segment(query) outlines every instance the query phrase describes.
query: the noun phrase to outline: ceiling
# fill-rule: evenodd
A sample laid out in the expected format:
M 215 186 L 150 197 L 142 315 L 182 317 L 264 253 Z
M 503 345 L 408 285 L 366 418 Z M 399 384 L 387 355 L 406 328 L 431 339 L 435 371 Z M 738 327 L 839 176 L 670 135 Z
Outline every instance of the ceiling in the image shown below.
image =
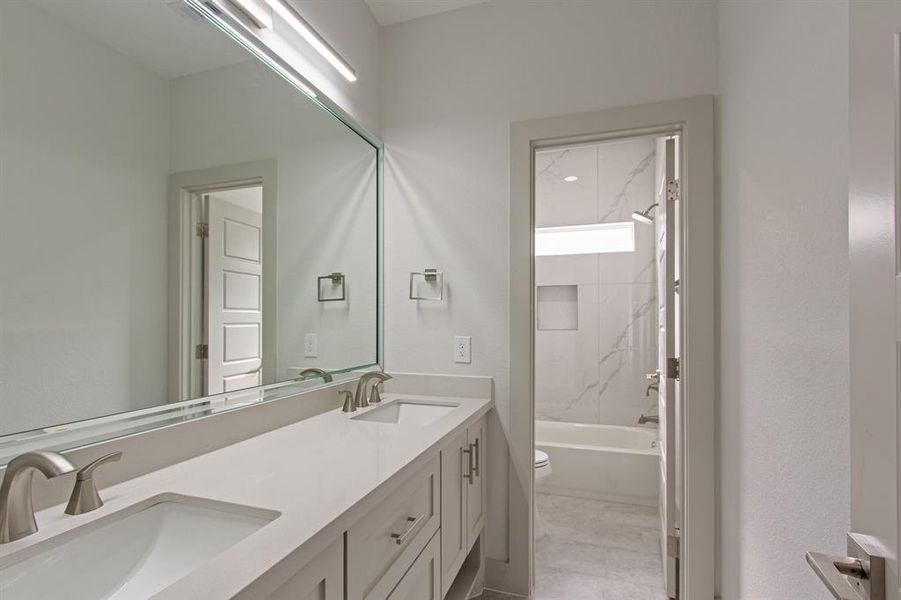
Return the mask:
M 78 31 L 111 48 L 155 72 L 165 80 L 249 60 L 251 55 L 181 1 L 165 0 L 83 0 L 76 2 L 65 0 L 36 0 L 35 4 L 42 10 L 63 21 Z
M 454 10 L 483 2 L 487 0 L 364 0 L 379 23 L 384 26 Z

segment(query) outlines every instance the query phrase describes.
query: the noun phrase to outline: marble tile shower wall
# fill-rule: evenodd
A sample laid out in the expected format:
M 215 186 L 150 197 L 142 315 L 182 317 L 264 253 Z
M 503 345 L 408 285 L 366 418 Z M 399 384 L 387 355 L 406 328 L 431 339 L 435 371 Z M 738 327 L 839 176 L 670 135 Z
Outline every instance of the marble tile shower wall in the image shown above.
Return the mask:
M 536 286 L 576 286 L 577 324 L 575 329 L 548 330 L 536 323 L 536 415 L 537 419 L 581 423 L 635 425 L 640 414 L 656 404 L 656 397 L 645 398 L 646 381 L 644 375 L 656 369 L 657 335 L 656 270 L 654 256 L 654 226 L 635 223 L 635 252 L 588 255 L 544 256 L 536 258 Z M 536 154 L 536 227 L 544 227 L 596 223 L 631 222 L 631 212 L 645 209 L 655 201 L 655 140 L 647 138 L 543 152 Z M 568 176 L 578 176 L 578 181 L 563 181 Z

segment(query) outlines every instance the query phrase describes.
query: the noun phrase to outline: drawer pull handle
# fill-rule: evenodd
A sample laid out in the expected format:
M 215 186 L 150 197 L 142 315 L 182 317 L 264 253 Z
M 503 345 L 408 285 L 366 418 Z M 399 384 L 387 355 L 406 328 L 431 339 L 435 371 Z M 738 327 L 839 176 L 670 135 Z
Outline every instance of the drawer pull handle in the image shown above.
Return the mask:
M 472 445 L 470 444 L 467 448 L 463 448 L 462 451 L 466 458 L 466 464 L 463 475 L 464 479 L 468 480 L 469 485 L 473 485 L 474 481 L 474 470 Z
M 475 442 L 471 445 L 474 451 L 474 461 L 473 474 L 476 476 L 480 476 L 480 465 L 481 461 L 480 448 L 480 439 L 476 438 Z
M 424 515 L 415 518 L 407 516 L 406 521 L 408 524 L 406 530 L 402 533 L 391 533 L 391 535 L 397 545 L 402 545 L 406 542 L 408 537 L 424 517 Z

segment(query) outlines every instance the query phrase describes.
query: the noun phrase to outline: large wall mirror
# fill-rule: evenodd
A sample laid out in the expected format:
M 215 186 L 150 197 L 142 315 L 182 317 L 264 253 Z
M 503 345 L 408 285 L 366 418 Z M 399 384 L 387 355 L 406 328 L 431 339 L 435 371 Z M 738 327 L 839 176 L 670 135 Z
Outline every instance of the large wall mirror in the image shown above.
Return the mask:
M 212 396 L 239 403 L 261 397 L 261 389 L 280 382 L 313 381 L 305 369 L 345 372 L 378 363 L 378 148 L 181 0 L 13 0 L 0 3 L 0 413 L 0 450 L 42 433 L 79 428 L 60 425 L 114 415 L 144 423 L 167 407 L 179 407 L 178 415 L 195 414 L 185 401 Z

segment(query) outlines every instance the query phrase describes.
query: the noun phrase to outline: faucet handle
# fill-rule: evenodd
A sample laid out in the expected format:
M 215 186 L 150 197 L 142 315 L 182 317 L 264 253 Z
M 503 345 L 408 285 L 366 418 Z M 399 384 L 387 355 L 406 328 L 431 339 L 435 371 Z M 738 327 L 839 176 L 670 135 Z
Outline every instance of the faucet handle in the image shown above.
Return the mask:
M 352 392 L 345 390 L 339 390 L 339 396 L 343 397 L 344 401 L 342 409 L 343 412 L 353 412 L 357 410 L 356 404 L 354 400 L 354 396 Z
M 370 394 L 369 403 L 374 404 L 380 403 L 382 401 L 381 397 L 380 388 L 383 382 L 384 381 L 377 381 L 372 385 Z
M 651 373 L 646 373 L 645 376 L 646 380 L 652 381 L 659 384 L 661 371 L 658 369 Z
M 93 511 L 102 506 L 103 502 L 98 493 L 93 476 L 94 470 L 101 465 L 110 462 L 118 462 L 122 456 L 122 451 L 108 454 L 93 461 L 77 472 L 75 485 L 65 511 L 69 515 L 78 515 Z

